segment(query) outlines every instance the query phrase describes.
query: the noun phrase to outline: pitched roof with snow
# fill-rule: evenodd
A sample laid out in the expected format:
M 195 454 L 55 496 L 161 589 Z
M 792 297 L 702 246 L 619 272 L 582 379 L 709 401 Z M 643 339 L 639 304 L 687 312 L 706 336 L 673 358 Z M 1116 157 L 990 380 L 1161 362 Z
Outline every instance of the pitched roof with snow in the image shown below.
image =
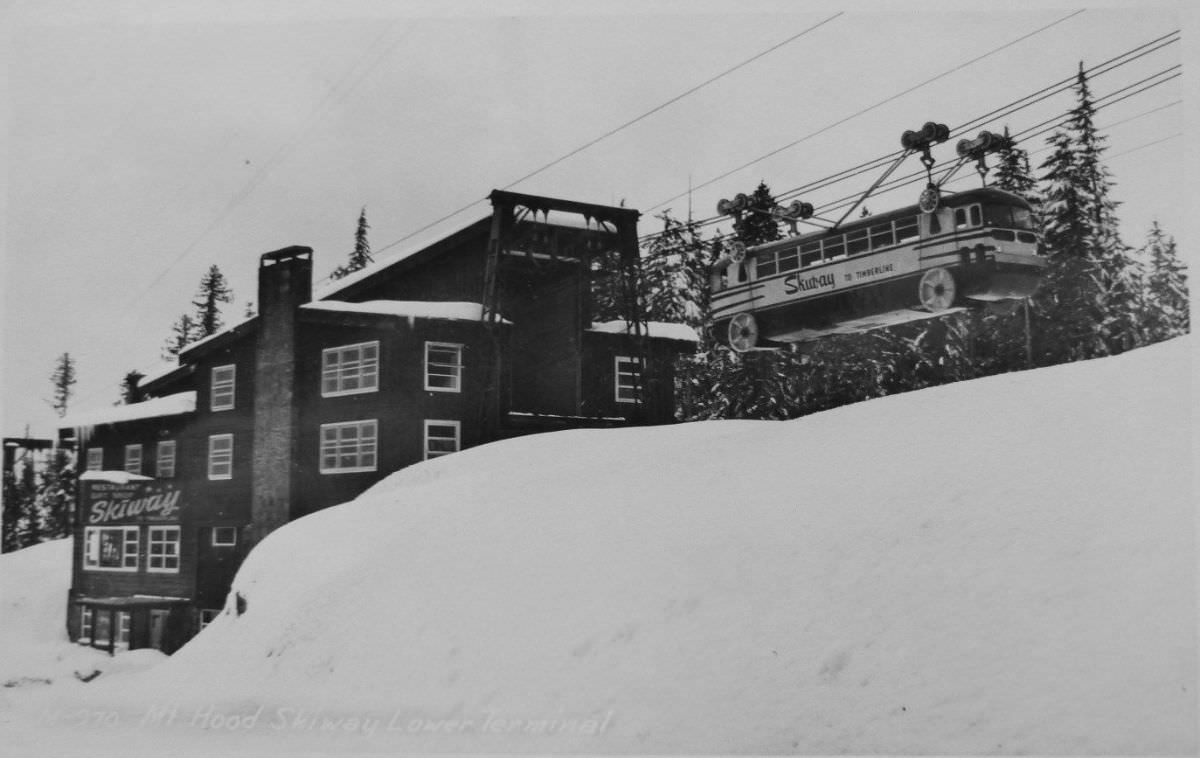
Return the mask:
M 119 405 L 70 414 L 60 420 L 57 428 L 64 429 L 95 426 L 96 425 L 178 415 L 194 412 L 196 404 L 196 391 L 188 391 L 131 404 Z
M 478 321 L 482 320 L 482 307 L 479 303 L 455 301 L 415 301 L 377 300 L 362 302 L 349 302 L 325 300 L 307 303 L 299 307 L 303 310 L 309 310 L 396 316 L 410 318 Z M 502 319 L 502 323 L 512 323 Z
M 645 324 L 647 336 L 653 338 L 695 342 L 699 342 L 699 337 L 691 327 L 685 324 L 652 321 Z M 620 334 L 632 334 L 627 321 L 620 320 L 593 323 L 589 331 L 601 333 Z
M 491 218 L 491 213 L 487 214 L 464 225 L 458 225 L 448 231 L 446 226 L 441 224 L 433 226 L 423 234 L 413 237 L 408 244 L 386 258 L 337 280 L 330 280 L 314 286 L 313 297 L 315 301 L 326 300 L 364 280 L 378 274 L 392 266 L 401 262 L 454 235 Z

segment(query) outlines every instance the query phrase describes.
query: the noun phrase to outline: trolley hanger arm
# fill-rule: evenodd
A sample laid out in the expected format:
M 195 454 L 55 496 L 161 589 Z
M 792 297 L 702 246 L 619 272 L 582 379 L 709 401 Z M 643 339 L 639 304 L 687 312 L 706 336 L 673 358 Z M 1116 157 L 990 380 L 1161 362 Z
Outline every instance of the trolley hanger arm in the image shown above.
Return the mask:
M 914 150 L 910 149 L 905 149 L 902 153 L 885 171 L 874 183 L 845 213 L 841 218 L 834 222 L 830 229 L 836 229 L 890 176 L 909 155 L 913 154 Z

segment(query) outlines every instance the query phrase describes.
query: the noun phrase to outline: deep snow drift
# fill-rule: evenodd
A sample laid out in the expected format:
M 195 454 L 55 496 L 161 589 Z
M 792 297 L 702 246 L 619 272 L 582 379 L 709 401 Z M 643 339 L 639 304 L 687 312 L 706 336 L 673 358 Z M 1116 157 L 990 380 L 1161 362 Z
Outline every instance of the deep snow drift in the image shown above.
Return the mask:
M 1197 749 L 1195 525 L 1189 338 L 1109 359 L 987 379 L 868 402 L 790 422 L 718 422 L 646 429 L 578 431 L 526 437 L 409 467 L 352 502 L 305 518 L 274 533 L 249 557 L 235 583 L 246 613 L 227 613 L 169 661 L 139 676 L 86 687 L 91 700 L 119 708 L 140 746 L 160 733 L 174 744 L 312 750 L 832 753 L 1192 753 Z M 72 727 L 54 739 L 117 749 L 121 732 Z M 17 746 L 37 745 L 38 732 L 17 728 Z
M 159 651 L 148 650 L 113 658 L 98 650 L 69 643 L 65 625 L 66 600 L 71 578 L 71 539 L 61 539 L 40 544 L 15 552 L 0 555 L 0 687 L 13 691 L 47 686 L 78 685 L 86 678 L 142 670 L 165 659 Z

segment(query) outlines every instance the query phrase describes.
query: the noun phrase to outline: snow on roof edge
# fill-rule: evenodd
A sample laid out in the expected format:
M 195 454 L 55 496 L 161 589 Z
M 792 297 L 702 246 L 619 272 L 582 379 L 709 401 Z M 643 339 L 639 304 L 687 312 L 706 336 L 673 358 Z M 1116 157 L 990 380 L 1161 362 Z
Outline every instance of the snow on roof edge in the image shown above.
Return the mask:
M 190 352 L 199 347 L 235 330 L 240 327 L 256 319 L 259 315 L 255 314 L 241 319 L 224 327 L 216 332 L 200 339 L 187 345 L 180 351 L 180 355 Z
M 119 484 L 124 484 L 133 481 L 149 481 L 153 479 L 152 477 L 119 470 L 92 470 L 83 472 L 78 477 L 79 481 L 101 481 Z
M 57 428 L 64 429 L 94 426 L 100 424 L 113 423 L 184 414 L 194 412 L 196 404 L 196 391 L 187 391 L 136 403 L 114 406 L 69 414 L 60 420 Z
M 351 302 L 330 300 L 312 302 L 302 305 L 300 309 L 339 312 L 349 312 L 415 318 L 478 321 L 482 320 L 482 304 L 466 301 L 422 301 L 376 300 L 361 302 Z M 501 323 L 509 324 L 510 322 L 501 317 Z
M 445 226 L 439 224 L 432 227 L 423 235 L 414 237 L 412 241 L 397 252 L 341 279 L 325 281 L 318 286 L 314 286 L 313 302 L 331 298 L 343 290 L 380 272 L 467 228 L 491 217 L 490 210 L 487 214 L 447 231 Z
M 699 342 L 699 337 L 693 328 L 685 324 L 666 322 L 651 321 L 646 323 L 647 336 L 653 338 L 695 342 Z M 592 323 L 589 331 L 600 333 L 619 334 L 630 334 L 628 322 L 621 320 Z

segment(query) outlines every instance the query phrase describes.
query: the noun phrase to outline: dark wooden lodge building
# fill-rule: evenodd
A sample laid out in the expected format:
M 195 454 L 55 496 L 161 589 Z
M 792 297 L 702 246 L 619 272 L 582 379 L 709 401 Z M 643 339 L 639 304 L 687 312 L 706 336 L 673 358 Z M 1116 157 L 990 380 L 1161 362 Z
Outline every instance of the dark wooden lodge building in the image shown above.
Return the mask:
M 62 422 L 61 437 L 76 444 L 84 474 L 81 478 L 67 628 L 72 639 L 110 648 L 154 646 L 170 653 L 223 609 L 233 575 L 251 546 L 287 521 L 352 498 L 386 475 L 411 464 L 505 437 L 564 428 L 664 423 L 673 420 L 673 359 L 696 337 L 684 326 L 630 321 L 594 323 L 592 294 L 597 276 L 613 276 L 628 285 L 637 274 L 637 211 L 499 191 L 491 193 L 492 213 L 448 236 L 333 283 L 313 300 L 311 248 L 290 247 L 260 256 L 258 314 L 185 348 L 176 367 L 141 382 L 142 402 L 73 415 Z M 601 261 L 616 261 L 617 271 L 601 271 Z

